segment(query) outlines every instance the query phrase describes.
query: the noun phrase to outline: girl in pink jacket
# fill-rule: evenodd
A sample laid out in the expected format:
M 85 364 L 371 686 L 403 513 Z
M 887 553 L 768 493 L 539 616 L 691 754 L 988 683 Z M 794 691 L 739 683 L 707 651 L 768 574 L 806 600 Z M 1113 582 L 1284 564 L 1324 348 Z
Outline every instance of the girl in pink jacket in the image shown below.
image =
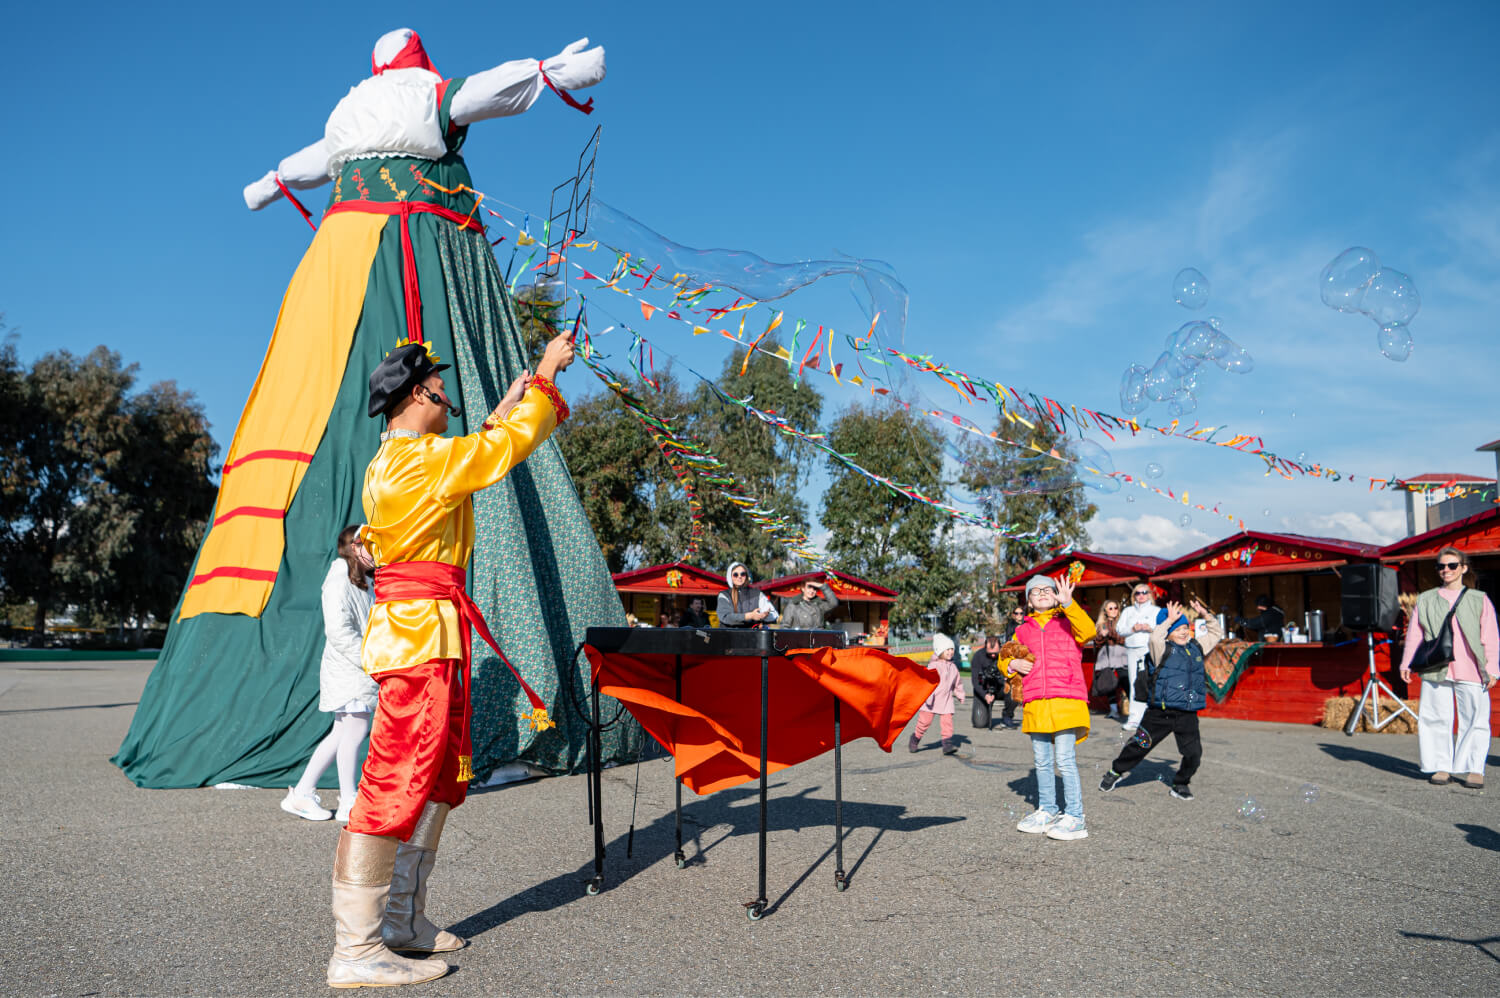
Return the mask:
M 957 752 L 957 745 L 953 738 L 954 730 L 954 699 L 963 704 L 965 696 L 959 669 L 954 660 L 955 644 L 949 636 L 939 633 L 933 636 L 933 654 L 928 667 L 939 673 L 938 686 L 918 712 L 916 724 L 908 744 L 909 752 L 917 752 L 921 739 L 932 723 L 935 714 L 939 719 L 943 755 L 950 755 Z
M 1089 722 L 1086 685 L 1083 676 L 1080 646 L 1095 636 L 1095 624 L 1072 599 L 1073 583 L 1039 575 L 1026 583 L 1026 600 L 1031 612 L 1013 635 L 1031 653 L 1033 661 L 1013 657 L 1007 664 L 1011 671 L 1023 674 L 1023 732 L 1030 734 L 1038 789 L 1038 810 L 1018 823 L 1018 831 L 1045 834 L 1052 839 L 1071 840 L 1087 837 L 1075 747 L 1088 736 Z M 1056 777 L 1062 778 L 1065 808 L 1062 814 L 1057 811 Z

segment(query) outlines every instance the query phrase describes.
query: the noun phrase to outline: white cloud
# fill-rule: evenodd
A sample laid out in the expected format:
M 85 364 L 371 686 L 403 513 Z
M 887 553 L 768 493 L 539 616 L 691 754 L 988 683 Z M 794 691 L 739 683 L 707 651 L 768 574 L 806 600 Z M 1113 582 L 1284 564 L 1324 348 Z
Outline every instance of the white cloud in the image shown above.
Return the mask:
M 1316 536 L 1330 536 L 1371 544 L 1388 544 L 1404 536 L 1406 524 L 1404 509 L 1376 509 L 1362 514 L 1350 511 L 1338 511 L 1330 513 L 1304 515 L 1299 531 Z
M 1090 549 L 1109 553 L 1152 555 L 1168 558 L 1174 558 L 1203 546 L 1213 539 L 1209 534 L 1191 526 L 1185 527 L 1174 521 L 1162 516 L 1148 514 L 1134 518 L 1120 517 L 1096 517 L 1087 524 L 1090 540 Z

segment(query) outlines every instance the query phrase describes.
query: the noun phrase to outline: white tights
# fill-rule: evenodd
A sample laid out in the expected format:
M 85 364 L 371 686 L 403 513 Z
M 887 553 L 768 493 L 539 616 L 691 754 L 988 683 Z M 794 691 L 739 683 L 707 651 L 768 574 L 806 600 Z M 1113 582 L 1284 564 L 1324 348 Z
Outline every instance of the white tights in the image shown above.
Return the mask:
M 296 786 L 296 795 L 303 797 L 310 796 L 315 790 L 319 779 L 336 757 L 341 800 L 354 800 L 357 784 L 355 763 L 360 745 L 370 730 L 372 714 L 366 712 L 356 713 L 335 712 L 332 730 L 315 749 L 309 762 Z

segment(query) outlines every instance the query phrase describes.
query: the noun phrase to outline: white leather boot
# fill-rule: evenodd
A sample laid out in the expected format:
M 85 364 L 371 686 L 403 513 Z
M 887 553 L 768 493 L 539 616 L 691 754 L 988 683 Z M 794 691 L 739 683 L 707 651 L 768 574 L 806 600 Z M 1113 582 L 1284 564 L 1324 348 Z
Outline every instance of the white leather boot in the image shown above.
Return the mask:
M 441 959 L 414 960 L 395 955 L 381 940 L 381 926 L 390 889 L 398 841 L 393 837 L 352 833 L 345 829 L 340 832 L 332 878 L 333 908 L 336 925 L 336 945 L 327 969 L 327 985 L 336 988 L 414 984 L 444 976 L 450 968 Z
M 384 942 L 389 949 L 430 953 L 446 952 L 464 948 L 466 941 L 454 934 L 438 928 L 425 917 L 425 903 L 429 881 L 443 827 L 450 808 L 447 804 L 427 802 L 409 841 L 399 844 L 395 855 L 390 894 L 381 929 Z

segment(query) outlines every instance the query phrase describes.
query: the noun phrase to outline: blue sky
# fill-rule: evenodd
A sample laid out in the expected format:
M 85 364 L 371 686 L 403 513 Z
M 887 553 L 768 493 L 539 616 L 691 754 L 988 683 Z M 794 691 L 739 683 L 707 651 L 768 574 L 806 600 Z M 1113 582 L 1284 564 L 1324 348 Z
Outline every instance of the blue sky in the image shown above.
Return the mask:
M 417 28 L 442 73 L 456 77 L 520 56 L 547 57 L 581 34 L 607 46 L 610 71 L 588 119 L 547 95 L 525 116 L 476 125 L 465 152 L 478 187 L 512 204 L 541 209 L 595 124 L 604 125 L 598 196 L 683 244 L 747 248 L 776 261 L 849 253 L 890 262 L 912 295 L 905 347 L 988 377 L 1117 412 L 1119 374 L 1132 361 L 1150 365 L 1164 336 L 1189 318 L 1213 314 L 1257 362 L 1251 375 L 1205 374 L 1198 416 L 1262 435 L 1275 450 L 1374 477 L 1444 471 L 1495 474 L 1491 456 L 1472 449 L 1500 436 L 1496 307 L 1500 282 L 1500 9 L 1492 4 L 1318 4 L 956 5 L 838 4 L 468 5 L 365 4 L 308 6 L 291 19 L 261 8 L 207 6 L 29 5 L 12 13 L 1 127 L 10 136 L 12 185 L 0 247 L 0 307 L 27 357 L 106 344 L 140 366 L 142 382 L 173 378 L 203 399 L 217 437 L 226 446 L 269 339 L 282 292 L 312 233 L 288 205 L 245 211 L 240 188 L 319 135 L 329 109 L 366 73 L 373 40 L 396 25 Z M 1345 484 L 1265 479 L 1257 459 L 1185 442 L 1106 444 L 1122 471 L 1162 464 L 1161 483 L 1240 513 L 1249 527 L 1387 540 L 1401 533 L 1400 497 Z M 1404 365 L 1380 357 L 1371 321 L 1320 304 L 1315 281 L 1323 265 L 1349 245 L 1366 245 L 1416 280 L 1424 305 L 1411 327 L 1417 350 Z M 1146 495 L 1104 497 L 1093 530 L 1097 549 L 1179 554 L 1233 528 Z M 1214 288 L 1203 314 L 1173 304 L 1171 278 L 1186 265 L 1202 270 Z M 707 337 L 673 344 L 698 370 L 717 370 L 724 348 Z M 581 366 L 565 376 L 564 391 L 594 390 Z M 811 298 L 832 325 L 851 325 L 824 296 Z M 859 397 L 827 386 L 830 412 Z

